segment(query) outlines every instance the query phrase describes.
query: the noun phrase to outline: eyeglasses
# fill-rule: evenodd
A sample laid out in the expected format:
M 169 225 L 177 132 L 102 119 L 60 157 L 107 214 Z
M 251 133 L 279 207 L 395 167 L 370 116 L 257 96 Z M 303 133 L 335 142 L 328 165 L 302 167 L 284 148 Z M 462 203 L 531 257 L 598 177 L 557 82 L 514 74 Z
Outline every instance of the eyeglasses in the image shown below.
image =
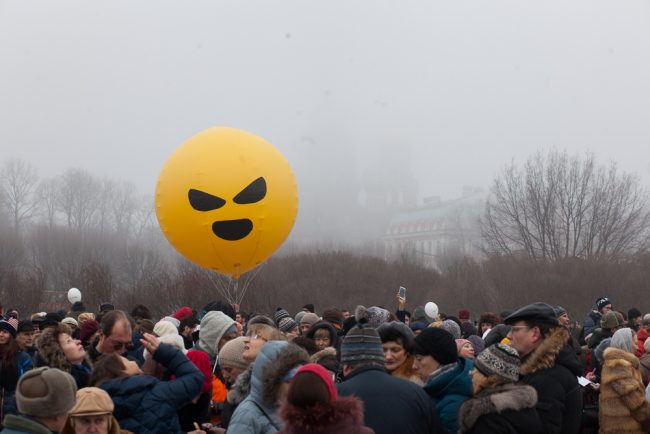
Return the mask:
M 131 342 L 125 343 L 126 342 L 113 341 L 115 340 L 109 338 L 109 341 L 113 347 L 114 351 L 118 351 L 122 349 L 127 349 Z
M 251 340 L 255 340 L 260 339 L 266 341 L 264 342 L 268 342 L 268 340 L 262 336 L 257 333 L 253 333 L 248 335 L 247 335 Z

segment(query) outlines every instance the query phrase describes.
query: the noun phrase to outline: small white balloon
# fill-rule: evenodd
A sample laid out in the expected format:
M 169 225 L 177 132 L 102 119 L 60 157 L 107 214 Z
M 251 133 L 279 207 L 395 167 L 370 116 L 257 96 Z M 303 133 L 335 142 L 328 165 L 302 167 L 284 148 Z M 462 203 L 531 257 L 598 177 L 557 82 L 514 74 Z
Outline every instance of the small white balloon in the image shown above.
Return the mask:
M 82 298 L 80 290 L 76 288 L 70 288 L 67 295 L 69 302 L 73 304 L 76 302 L 80 302 Z
M 428 317 L 433 320 L 437 318 L 439 313 L 439 309 L 436 303 L 432 302 L 427 302 L 425 305 L 425 312 Z

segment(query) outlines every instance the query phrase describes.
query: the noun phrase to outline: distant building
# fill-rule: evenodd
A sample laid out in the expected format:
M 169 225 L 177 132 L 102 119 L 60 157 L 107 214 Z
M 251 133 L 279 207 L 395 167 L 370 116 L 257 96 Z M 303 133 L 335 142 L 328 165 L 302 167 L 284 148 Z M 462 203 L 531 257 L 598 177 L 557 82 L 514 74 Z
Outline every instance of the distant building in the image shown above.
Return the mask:
M 388 261 L 402 257 L 417 261 L 428 267 L 439 269 L 444 261 L 456 257 L 465 256 L 481 258 L 481 236 L 479 220 L 484 210 L 487 195 L 482 189 L 465 186 L 461 198 L 441 202 L 439 197 L 425 198 L 421 206 L 402 210 L 392 216 L 387 231 L 383 237 L 385 257 Z

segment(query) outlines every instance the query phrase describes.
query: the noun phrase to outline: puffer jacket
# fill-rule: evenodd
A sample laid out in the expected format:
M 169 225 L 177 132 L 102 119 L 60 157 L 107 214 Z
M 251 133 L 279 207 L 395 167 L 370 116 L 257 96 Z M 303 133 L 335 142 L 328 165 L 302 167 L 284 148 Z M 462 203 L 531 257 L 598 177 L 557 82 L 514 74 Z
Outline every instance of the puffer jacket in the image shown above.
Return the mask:
M 544 432 L 550 434 L 556 433 L 573 434 L 579 432 L 580 423 L 582 415 L 582 392 L 576 377 L 582 374 L 579 361 L 569 344 L 569 331 L 563 327 L 555 327 L 536 349 L 522 360 L 522 365 L 520 370 L 522 382 L 532 386 L 536 389 L 538 396 L 537 410 L 544 426 Z
M 444 367 L 439 371 L 435 372 L 427 381 L 424 387 L 425 392 L 428 394 L 436 408 L 442 422 L 449 434 L 455 434 L 458 430 L 458 412 L 462 403 L 472 395 L 472 382 L 469 373 L 473 366 L 473 361 L 460 357 L 455 364 Z
M 253 365 L 250 393 L 238 406 L 233 415 L 228 428 L 228 432 L 239 434 L 272 434 L 282 429 L 283 425 L 277 414 L 277 403 L 275 399 L 278 389 L 282 383 L 282 378 L 295 366 L 308 363 L 309 357 L 305 350 L 293 344 L 282 341 L 272 341 L 264 344 L 259 352 Z
M 537 394 L 535 389 L 531 386 L 515 384 L 503 384 L 482 391 L 462 404 L 459 413 L 459 434 L 497 434 L 542 433 L 542 424 L 535 408 L 537 401 Z
M 199 395 L 203 384 L 204 376 L 188 358 L 178 349 L 162 342 L 153 356 L 154 360 L 162 364 L 168 368 L 168 372 L 177 378 L 170 381 L 162 381 L 150 376 L 140 375 L 110 380 L 99 386 L 110 395 L 115 405 L 114 415 L 122 428 L 140 434 L 156 434 L 171 433 L 176 434 L 181 432 L 177 414 L 177 410 Z

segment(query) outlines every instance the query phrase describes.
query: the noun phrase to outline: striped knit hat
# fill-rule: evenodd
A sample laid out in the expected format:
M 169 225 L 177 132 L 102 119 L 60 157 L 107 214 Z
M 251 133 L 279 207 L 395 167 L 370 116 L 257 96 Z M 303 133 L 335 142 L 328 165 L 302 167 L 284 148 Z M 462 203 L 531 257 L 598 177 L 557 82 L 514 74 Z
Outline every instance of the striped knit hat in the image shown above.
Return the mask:
M 340 350 L 342 363 L 350 363 L 355 364 L 361 362 L 375 364 L 380 367 L 384 367 L 384 356 L 382 343 L 378 333 L 375 329 L 363 324 L 360 324 L 352 328 L 344 338 Z
M 507 382 L 517 382 L 519 379 L 520 367 L 521 363 L 519 355 L 517 351 L 511 347 L 500 343 L 498 343 L 487 348 L 483 351 L 475 358 L 474 363 L 475 368 L 486 376 L 494 375 Z
M 274 314 L 274 320 L 275 324 L 279 327 L 279 325 L 282 319 L 287 318 L 291 318 L 291 317 L 288 311 L 284 309 L 280 308 L 278 308 Z

